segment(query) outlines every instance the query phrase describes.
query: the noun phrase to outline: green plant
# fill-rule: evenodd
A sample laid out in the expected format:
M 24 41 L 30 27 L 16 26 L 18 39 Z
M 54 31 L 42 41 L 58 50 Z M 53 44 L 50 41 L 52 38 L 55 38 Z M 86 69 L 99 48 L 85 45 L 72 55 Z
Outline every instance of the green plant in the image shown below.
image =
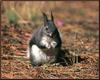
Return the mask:
M 37 14 L 33 13 L 30 13 L 30 20 L 32 21 L 36 21 L 37 17 Z
M 85 11 L 82 9 L 76 9 L 74 8 L 70 7 L 66 9 L 70 14 L 75 15 L 84 16 L 85 15 Z
M 77 13 L 78 15 L 83 16 L 85 15 L 85 11 L 83 9 L 79 9 L 79 11 Z
M 8 17 L 8 22 L 11 24 L 16 24 L 18 22 L 19 18 L 17 14 L 12 10 L 7 10 L 6 13 L 7 19 Z

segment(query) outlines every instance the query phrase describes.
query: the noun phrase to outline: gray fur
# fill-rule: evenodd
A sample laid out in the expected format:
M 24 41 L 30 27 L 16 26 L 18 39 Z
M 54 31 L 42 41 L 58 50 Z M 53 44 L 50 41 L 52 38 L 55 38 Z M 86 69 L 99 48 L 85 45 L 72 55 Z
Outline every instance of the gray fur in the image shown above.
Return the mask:
M 51 17 L 52 19 L 50 20 L 49 21 L 45 13 L 43 13 L 44 19 L 44 24 L 43 26 L 38 28 L 36 32 L 34 32 L 29 42 L 28 50 L 28 54 L 32 64 L 34 66 L 40 65 L 45 63 L 48 62 L 52 63 L 57 61 L 59 56 L 60 55 L 61 55 L 60 51 L 62 42 L 61 43 L 61 39 L 58 31 L 55 25 L 53 20 L 53 16 L 51 13 Z M 33 51 L 36 50 L 38 51 Z

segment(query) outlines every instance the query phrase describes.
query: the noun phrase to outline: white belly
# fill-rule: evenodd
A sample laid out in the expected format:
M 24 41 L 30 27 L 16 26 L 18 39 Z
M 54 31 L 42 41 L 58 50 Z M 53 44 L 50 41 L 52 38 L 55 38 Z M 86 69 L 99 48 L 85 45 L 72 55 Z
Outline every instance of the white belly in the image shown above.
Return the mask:
M 44 63 L 48 61 L 50 58 L 50 57 L 45 54 L 42 50 L 37 47 L 39 46 L 33 45 L 31 49 L 32 56 L 34 56 L 34 61 L 39 63 L 40 62 Z
M 31 55 L 32 53 L 31 57 L 33 57 L 33 61 L 31 62 L 34 62 L 38 64 L 39 63 L 44 63 L 48 62 L 54 58 L 56 53 L 56 50 L 58 49 L 39 49 L 37 45 L 33 45 L 31 49 Z M 27 55 L 30 59 L 29 55 L 30 57 L 30 53 L 28 51 Z

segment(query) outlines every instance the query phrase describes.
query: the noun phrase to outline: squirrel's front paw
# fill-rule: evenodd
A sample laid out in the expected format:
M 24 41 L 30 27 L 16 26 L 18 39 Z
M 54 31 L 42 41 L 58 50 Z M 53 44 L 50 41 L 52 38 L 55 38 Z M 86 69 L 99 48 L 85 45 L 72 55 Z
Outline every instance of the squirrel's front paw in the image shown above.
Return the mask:
M 49 49 L 51 48 L 51 45 L 50 44 L 46 44 L 45 47 Z
M 57 45 L 58 44 L 54 41 L 53 42 L 52 40 L 51 45 L 54 49 Z

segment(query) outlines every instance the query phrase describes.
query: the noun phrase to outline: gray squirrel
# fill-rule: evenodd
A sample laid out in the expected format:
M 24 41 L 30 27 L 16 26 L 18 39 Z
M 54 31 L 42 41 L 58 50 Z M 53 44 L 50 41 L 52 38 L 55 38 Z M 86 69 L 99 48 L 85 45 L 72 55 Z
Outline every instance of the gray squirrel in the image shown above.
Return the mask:
M 61 40 L 60 35 L 54 22 L 54 20 L 52 12 L 51 13 L 51 19 L 52 20 L 48 19 L 47 15 L 43 12 L 42 12 L 44 20 L 44 22 L 43 26 L 38 28 L 36 31 L 37 32 L 34 32 L 30 40 L 29 41 L 28 48 L 28 52 L 27 57 L 29 57 L 32 65 L 35 66 L 39 66 L 46 63 L 55 63 L 60 61 L 60 57 L 65 56 L 61 53 L 60 53 L 62 41 Z

